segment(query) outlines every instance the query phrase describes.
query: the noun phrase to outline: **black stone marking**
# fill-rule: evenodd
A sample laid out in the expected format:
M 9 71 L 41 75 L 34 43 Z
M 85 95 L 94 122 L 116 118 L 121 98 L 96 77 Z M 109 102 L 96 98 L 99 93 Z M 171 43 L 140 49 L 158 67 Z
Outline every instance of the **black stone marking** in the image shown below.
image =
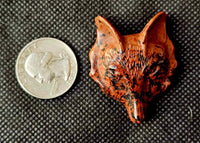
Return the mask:
M 124 74 L 127 79 L 129 79 L 129 75 L 126 73 L 124 73 Z
M 120 59 L 119 55 L 116 59 L 118 62 Z
M 161 48 L 157 45 L 155 45 L 156 48 Z
M 145 66 L 144 70 L 143 71 L 146 76 L 146 73 L 148 73 L 148 70 L 149 66 Z
M 149 87 L 153 86 L 154 85 L 155 85 L 154 81 L 152 79 L 148 80 L 150 81 L 150 86 Z
M 109 45 L 105 44 L 104 48 L 108 46 Z
M 141 93 L 140 97 L 140 101 L 144 103 L 148 103 L 143 99 L 145 98 L 142 98 L 144 94 Z
M 135 65 L 135 61 L 133 61 L 133 63 L 131 65 L 131 69 L 134 69 Z
M 105 72 L 105 75 L 107 78 L 109 73 L 107 69 Z
M 140 56 L 139 52 L 137 55 L 139 61 Z
M 101 51 L 105 51 L 105 48 L 102 48 Z
M 138 40 L 138 43 L 141 44 L 141 42 L 142 41 Z
M 141 63 L 137 63 L 136 65 L 140 70 L 141 66 Z
M 107 33 L 110 35 L 110 32 Z
M 145 61 L 147 64 L 149 60 L 146 56 Z
M 114 86 L 115 89 L 118 90 L 118 86 Z
M 118 49 L 115 48 L 112 50 L 116 51 Z
M 121 65 L 124 67 L 126 66 L 127 62 L 125 61 L 120 63 L 122 64 Z
M 156 68 L 158 64 L 157 63 L 153 63 L 150 68 L 148 72 L 148 73 L 152 73 L 155 72 Z
M 141 56 L 137 59 L 140 61 L 144 61 L 144 59 L 143 55 L 139 55 Z
M 117 76 L 119 77 L 119 80 L 124 76 L 122 75 Z
M 120 88 L 121 86 L 121 90 L 124 90 L 125 88 L 125 87 L 121 82 Z
M 128 94 L 122 96 L 126 99 L 127 100 L 128 100 L 132 97 L 129 96 L 131 96 L 128 92 Z
M 110 73 L 110 71 L 113 72 L 113 71 L 106 69 L 105 74 L 106 77 L 114 78 L 115 77 L 113 73 Z
M 135 78 L 139 77 L 138 76 L 138 74 L 135 74 Z
M 148 98 L 150 98 L 154 95 L 151 93 L 151 90 L 145 94 Z M 151 89 L 150 86 L 149 88 Z
M 161 83 L 159 82 L 156 83 L 157 87 L 157 91 L 161 91 Z
M 133 77 L 132 82 L 131 88 L 134 89 L 136 84 L 136 78 L 134 78 Z
M 136 83 L 136 78 L 134 78 L 132 79 L 133 83 Z
M 115 69 L 109 69 L 112 73 L 113 75 L 115 73 Z
M 162 85 L 162 89 L 165 89 L 166 85 L 164 85 L 166 84 Z
M 107 35 L 103 34 L 102 33 L 102 37 L 105 37 Z
M 122 50 L 120 50 L 116 53 L 121 54 L 122 54 Z
M 99 23 L 101 23 L 101 20 L 99 20 Z
M 137 120 L 140 121 L 141 121 L 141 120 L 139 116 L 137 116 Z
M 115 86 L 117 84 L 117 80 L 116 79 L 112 79 L 111 81 L 113 86 Z
M 131 85 L 132 89 L 136 88 L 135 87 L 135 83 L 134 83 Z

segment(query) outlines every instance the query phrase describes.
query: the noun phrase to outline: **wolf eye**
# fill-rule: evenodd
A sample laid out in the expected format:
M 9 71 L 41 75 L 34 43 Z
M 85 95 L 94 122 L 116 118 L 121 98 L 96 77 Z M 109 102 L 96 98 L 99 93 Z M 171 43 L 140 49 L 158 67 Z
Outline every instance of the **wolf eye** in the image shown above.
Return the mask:
M 160 66 L 157 61 L 156 63 L 154 63 L 150 66 L 149 66 L 144 69 L 144 73 L 149 76 L 153 76 L 160 71 Z
M 150 76 L 154 76 L 155 75 L 159 72 L 160 68 L 160 66 L 158 65 L 152 68 L 154 69 L 151 69 L 150 74 Z
M 167 68 L 167 64 L 164 60 L 160 60 L 160 61 L 153 63 L 148 70 L 149 77 L 150 76 L 154 76 L 160 74 L 165 74 L 165 71 L 169 70 Z
M 149 73 L 151 73 L 155 71 L 158 65 L 157 61 L 156 63 L 153 63 L 148 70 Z

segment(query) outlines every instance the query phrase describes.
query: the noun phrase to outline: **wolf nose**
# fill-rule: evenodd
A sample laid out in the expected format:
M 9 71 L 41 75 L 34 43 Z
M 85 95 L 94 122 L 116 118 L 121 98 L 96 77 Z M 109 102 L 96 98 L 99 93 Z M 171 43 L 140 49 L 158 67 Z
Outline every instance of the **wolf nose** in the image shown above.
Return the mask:
M 144 120 L 146 112 L 147 104 L 147 103 L 142 102 L 141 99 L 138 99 L 133 96 L 134 95 L 129 95 L 129 98 L 126 100 L 125 105 L 126 108 L 130 119 L 131 119 L 131 121 L 135 123 L 138 122 L 136 123 L 141 123 L 142 120 Z

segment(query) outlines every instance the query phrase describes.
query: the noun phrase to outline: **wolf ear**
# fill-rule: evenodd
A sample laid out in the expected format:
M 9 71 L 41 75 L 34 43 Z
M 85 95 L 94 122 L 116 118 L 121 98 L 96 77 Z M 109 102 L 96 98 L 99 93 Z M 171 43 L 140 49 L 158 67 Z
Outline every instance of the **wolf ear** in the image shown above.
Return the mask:
M 160 12 L 154 16 L 147 24 L 141 33 L 143 34 L 144 40 L 143 38 L 144 42 L 143 40 L 144 43 L 148 42 L 155 43 L 163 43 L 165 42 L 167 38 L 166 27 L 166 20 L 167 14 L 164 12 Z
M 95 18 L 95 22 L 97 27 L 97 45 L 98 47 L 108 45 L 105 47 L 111 47 L 109 48 L 115 47 L 116 49 L 121 51 L 122 50 L 122 46 L 121 37 L 119 32 L 104 18 L 100 16 L 98 16 Z

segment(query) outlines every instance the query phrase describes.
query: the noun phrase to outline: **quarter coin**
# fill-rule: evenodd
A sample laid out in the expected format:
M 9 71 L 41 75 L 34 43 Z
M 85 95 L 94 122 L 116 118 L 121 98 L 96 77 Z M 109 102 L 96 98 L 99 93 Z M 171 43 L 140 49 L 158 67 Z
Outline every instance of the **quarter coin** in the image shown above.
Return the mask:
M 44 99 L 48 99 L 57 97 L 63 94 L 68 91 L 75 81 L 78 69 L 77 62 L 75 55 L 69 46 L 63 42 L 57 39 L 51 38 L 41 38 L 33 41 L 26 45 L 21 51 L 17 59 L 16 64 L 16 76 L 19 83 L 24 90 L 31 95 L 38 98 Z

